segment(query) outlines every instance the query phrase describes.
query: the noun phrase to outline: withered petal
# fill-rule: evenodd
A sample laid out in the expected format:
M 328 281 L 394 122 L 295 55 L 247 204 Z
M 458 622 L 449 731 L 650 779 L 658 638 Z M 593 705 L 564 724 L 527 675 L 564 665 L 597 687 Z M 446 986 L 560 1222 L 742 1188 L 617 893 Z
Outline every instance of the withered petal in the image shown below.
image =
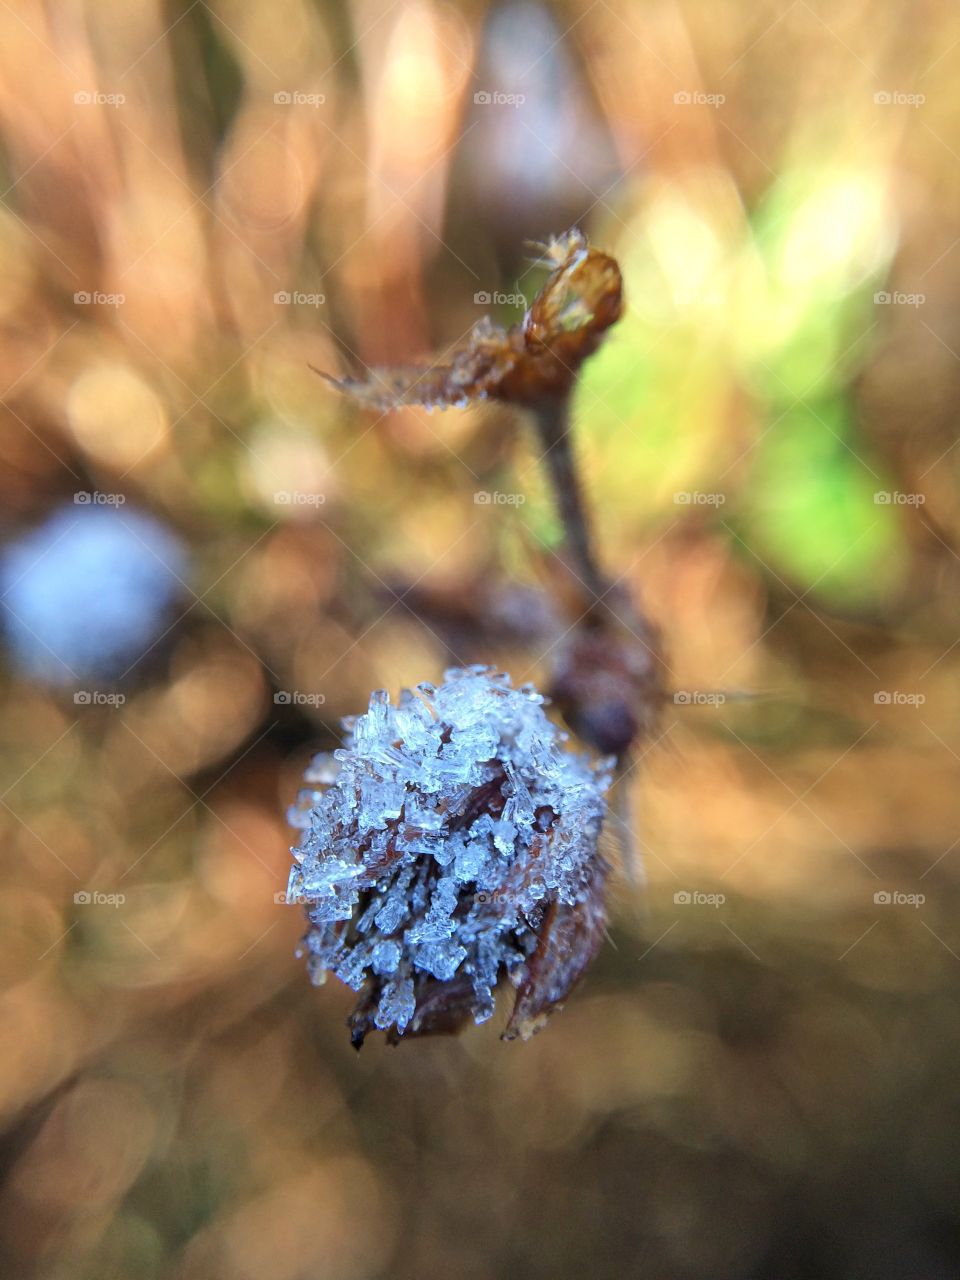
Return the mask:
M 427 978 L 419 981 L 416 990 L 416 1007 L 412 1018 L 402 1034 L 394 1027 L 387 1030 L 386 1041 L 395 1046 L 406 1039 L 422 1036 L 456 1034 L 472 1021 L 476 1008 L 476 994 L 469 976 L 461 974 L 447 981 Z M 363 1045 L 366 1035 L 375 1029 L 375 1016 L 380 994 L 380 983 L 374 982 L 368 984 L 347 1021 L 353 1046 L 359 1050 Z
M 572 906 L 555 901 L 548 909 L 540 933 L 540 941 L 527 966 L 527 975 L 519 988 L 511 1017 L 502 1038 L 508 1040 L 519 1038 L 527 1040 L 544 1026 L 551 1014 L 559 1008 L 595 958 L 602 944 L 607 917 L 604 892 L 607 870 L 598 853 L 592 872 L 588 891 L 582 900 Z

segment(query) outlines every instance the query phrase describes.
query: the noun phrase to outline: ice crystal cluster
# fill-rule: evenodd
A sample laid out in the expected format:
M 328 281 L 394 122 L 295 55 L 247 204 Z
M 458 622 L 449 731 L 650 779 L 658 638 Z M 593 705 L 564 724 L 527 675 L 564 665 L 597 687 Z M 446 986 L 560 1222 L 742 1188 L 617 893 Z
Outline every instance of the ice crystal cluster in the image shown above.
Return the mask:
M 566 736 L 544 714 L 544 698 L 530 685 L 514 689 L 508 677 L 487 667 L 447 670 L 442 683 L 403 690 L 395 707 L 384 690 L 372 693 L 367 714 L 345 720 L 346 744 L 330 756 L 317 757 L 306 776 L 309 786 L 290 818 L 303 832 L 289 880 L 287 899 L 304 901 L 310 926 L 304 942 L 312 979 L 321 983 L 329 971 L 362 995 L 350 1022 L 357 1046 L 374 1026 L 397 1036 L 455 1029 L 471 1015 L 480 1023 L 493 1014 L 495 985 L 506 974 L 520 990 L 517 1003 L 533 1020 L 559 1002 L 593 956 L 602 930 L 603 865 L 596 850 L 611 766 L 565 750 Z

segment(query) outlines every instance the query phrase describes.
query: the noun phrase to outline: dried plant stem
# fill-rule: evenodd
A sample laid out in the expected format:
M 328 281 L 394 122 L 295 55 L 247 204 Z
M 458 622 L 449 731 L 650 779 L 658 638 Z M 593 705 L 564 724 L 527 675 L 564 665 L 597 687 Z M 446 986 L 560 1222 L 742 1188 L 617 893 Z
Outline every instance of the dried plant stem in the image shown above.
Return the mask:
M 573 569 L 589 592 L 595 597 L 602 597 L 608 589 L 609 584 L 599 567 L 594 551 L 581 485 L 572 446 L 569 395 L 540 400 L 532 408 L 539 438 L 544 451 L 543 458 L 553 491 Z
M 637 632 L 647 628 L 626 599 L 617 609 L 606 602 L 613 586 L 600 568 L 594 549 L 577 462 L 572 445 L 569 395 L 541 400 L 532 406 L 543 456 L 563 529 L 571 570 L 579 580 L 587 597 L 585 612 L 575 625 L 558 660 L 551 691 L 572 728 L 599 751 L 616 755 L 616 785 L 610 811 L 618 826 L 622 868 L 628 883 L 641 902 L 646 880 L 643 860 L 632 830 L 629 789 L 626 780 L 637 741 L 653 721 L 660 693 L 657 671 L 644 653 L 637 654 L 634 642 L 641 644 Z M 631 617 L 633 625 L 624 622 L 623 613 Z

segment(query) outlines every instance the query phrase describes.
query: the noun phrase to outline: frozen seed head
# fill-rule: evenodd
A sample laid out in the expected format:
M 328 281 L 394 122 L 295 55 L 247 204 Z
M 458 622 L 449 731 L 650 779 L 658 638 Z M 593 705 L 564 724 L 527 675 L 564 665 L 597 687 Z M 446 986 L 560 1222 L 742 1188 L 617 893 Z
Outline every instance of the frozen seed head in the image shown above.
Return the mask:
M 446 671 L 442 684 L 402 691 L 396 708 L 385 691 L 372 693 L 367 714 L 345 721 L 345 747 L 314 761 L 290 821 L 304 832 L 290 875 L 287 897 L 304 900 L 310 927 L 304 941 L 309 973 L 318 984 L 331 972 L 362 995 L 349 1023 L 357 1048 L 372 1028 L 384 1029 L 394 1043 L 400 1036 L 457 1030 L 470 1016 L 482 1023 L 494 1013 L 494 987 L 506 975 L 519 990 L 506 1036 L 530 1036 L 563 999 L 595 956 L 603 936 L 605 867 L 597 846 L 612 765 L 565 750 L 566 736 L 547 718 L 541 696 L 530 684 L 514 690 L 508 676 L 480 666 Z

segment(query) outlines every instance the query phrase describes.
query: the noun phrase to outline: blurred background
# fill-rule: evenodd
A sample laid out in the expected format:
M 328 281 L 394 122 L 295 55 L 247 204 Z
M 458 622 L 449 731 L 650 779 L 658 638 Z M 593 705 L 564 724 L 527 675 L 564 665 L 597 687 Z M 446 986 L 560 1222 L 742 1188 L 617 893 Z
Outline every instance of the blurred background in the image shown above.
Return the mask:
M 516 3 L 15 0 L 0 7 L 0 506 L 2 849 L 0 1272 L 16 1280 L 575 1276 L 687 1278 L 955 1277 L 960 1269 L 958 812 L 960 463 L 955 407 L 960 379 L 960 12 L 944 2 Z M 659 730 L 625 783 L 649 875 L 645 909 L 617 876 L 609 944 L 566 1009 L 530 1044 L 502 1044 L 493 1023 L 454 1039 L 351 1050 L 343 1023 L 353 994 L 335 982 L 314 990 L 296 957 L 301 913 L 282 903 L 292 838 L 284 818 L 311 752 L 336 744 L 339 718 L 455 662 L 487 661 L 542 682 L 569 620 L 556 603 L 558 531 L 527 424 L 503 410 L 367 413 L 338 397 L 308 366 L 344 374 L 445 349 L 486 313 L 513 324 L 540 282 L 523 245 L 576 223 L 623 263 L 629 311 L 587 368 L 576 398 L 576 436 L 605 563 L 663 629 L 672 691 Z

